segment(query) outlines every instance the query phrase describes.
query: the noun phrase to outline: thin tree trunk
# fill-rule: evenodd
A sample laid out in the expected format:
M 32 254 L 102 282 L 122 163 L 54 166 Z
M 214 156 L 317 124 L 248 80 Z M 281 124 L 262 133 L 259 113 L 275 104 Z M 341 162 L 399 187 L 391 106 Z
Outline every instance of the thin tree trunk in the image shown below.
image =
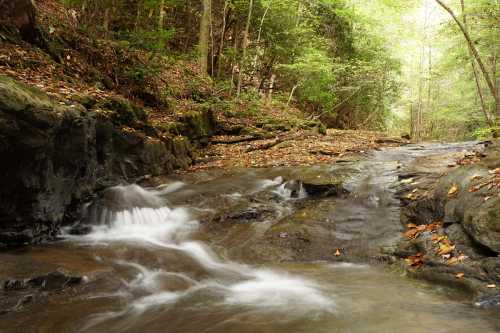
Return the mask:
M 484 98 L 480 82 L 479 74 L 476 65 L 470 46 L 468 44 L 468 49 L 471 60 L 471 65 L 476 85 L 478 95 L 480 100 L 481 108 L 485 117 L 486 122 L 489 126 L 493 127 L 493 123 L 489 116 L 488 112 Z M 467 16 L 465 12 L 465 5 L 464 0 L 461 0 L 461 7 L 462 11 L 464 28 L 468 31 L 467 22 Z
M 211 7 L 210 5 L 210 13 L 209 17 L 210 25 L 209 23 L 210 28 L 210 32 L 211 48 L 210 46 L 211 51 L 211 55 L 210 59 L 211 59 L 210 67 L 210 71 L 211 77 L 214 77 L 214 59 L 215 55 L 214 50 L 214 38 L 213 23 L 213 19 Z
M 110 8 L 108 7 L 106 7 L 104 11 L 104 15 L 103 28 L 105 32 L 106 36 L 108 34 L 109 28 L 109 16 Z
M 203 8 L 202 16 L 200 24 L 199 41 L 199 59 L 200 69 L 201 73 L 207 73 L 208 67 L 209 32 L 210 18 L 210 11 L 211 0 L 202 0 Z
M 287 101 L 287 108 L 290 104 L 296 89 L 298 88 L 299 84 L 295 84 L 292 89 L 290 93 L 289 97 Z
M 256 44 L 260 51 L 260 43 L 263 25 L 272 3 L 272 1 L 270 1 L 264 12 L 260 22 Z M 257 66 L 257 65 L 259 54 L 257 51 L 252 62 L 252 79 L 253 79 Z
M 136 16 L 134 24 L 134 29 L 136 30 L 138 29 L 141 16 L 141 7 L 139 1 L 137 4 L 136 12 Z
M 268 90 L 267 101 L 266 105 L 271 105 L 273 92 L 274 88 L 274 87 L 276 76 L 275 74 L 272 74 L 270 79 L 269 92 Z
M 240 62 L 238 77 L 237 93 L 237 97 L 239 97 L 241 93 L 242 79 L 242 77 L 246 59 L 246 54 L 248 43 L 248 38 L 251 20 L 253 7 L 253 0 L 250 0 L 249 3 L 248 15 L 244 32 L 242 48 L 242 58 Z
M 222 19 L 223 19 L 220 38 L 219 53 L 218 57 L 217 70 L 217 76 L 219 77 L 221 76 L 222 66 L 222 60 L 224 48 L 225 35 L 226 31 L 226 16 L 227 10 L 229 3 L 230 0 L 225 0 L 224 5 Z
M 160 0 L 159 5 L 159 9 L 158 26 L 158 30 L 162 30 L 163 28 L 165 12 L 164 0 Z
M 231 65 L 231 78 L 230 82 L 231 86 L 230 87 L 229 96 L 231 97 L 233 92 L 234 86 L 234 80 L 236 68 L 237 59 L 236 57 L 238 48 L 237 37 L 236 39 L 237 31 L 237 25 L 235 24 L 233 28 L 234 49 L 233 53 L 233 57 Z
M 446 5 L 442 0 L 434 0 L 445 10 L 446 10 L 457 24 L 462 32 L 466 40 L 473 55 L 479 66 L 485 80 L 495 101 L 496 110 L 496 114 L 500 116 L 500 102 L 498 94 L 489 74 L 469 34 L 467 30 L 457 17 L 451 8 Z

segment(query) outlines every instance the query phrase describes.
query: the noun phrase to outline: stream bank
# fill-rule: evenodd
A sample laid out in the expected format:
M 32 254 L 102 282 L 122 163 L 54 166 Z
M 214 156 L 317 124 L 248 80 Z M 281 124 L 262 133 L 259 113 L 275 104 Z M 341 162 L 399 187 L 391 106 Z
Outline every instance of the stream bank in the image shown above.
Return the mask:
M 479 149 L 457 156 L 443 165 L 443 160 L 447 156 L 426 157 L 407 166 L 400 176 L 404 183 L 403 188 L 399 194 L 403 203 L 402 222 L 407 228 L 404 239 L 400 242 L 394 253 L 397 257 L 406 259 L 408 270 L 412 276 L 447 285 L 452 285 L 470 292 L 476 300 L 477 306 L 500 308 L 500 298 L 498 290 L 500 286 L 500 260 L 498 256 L 500 248 L 500 141 L 486 142 L 486 150 Z
M 112 331 L 133 332 L 140 328 L 154 332 L 168 329 L 185 332 L 274 332 L 369 332 L 406 330 L 410 332 L 428 331 L 440 324 L 444 332 L 496 332 L 500 326 L 496 313 L 478 309 L 471 304 L 471 295 L 465 291 L 407 278 L 398 267 L 394 253 L 406 230 L 402 223 L 401 191 L 409 184 L 405 179 L 411 166 L 415 170 L 445 170 L 466 152 L 481 148 L 475 143 L 416 145 L 370 152 L 364 159 L 307 167 L 215 170 L 143 179 L 142 186 L 126 185 L 109 187 L 87 208 L 84 223 L 64 229 L 63 241 L 0 252 L 0 279 L 4 285 L 1 298 L 2 318 L 6 331 L 47 332 L 61 331 L 100 332 Z M 422 320 L 412 320 L 416 313 Z M 388 303 L 387 292 L 392 295 Z

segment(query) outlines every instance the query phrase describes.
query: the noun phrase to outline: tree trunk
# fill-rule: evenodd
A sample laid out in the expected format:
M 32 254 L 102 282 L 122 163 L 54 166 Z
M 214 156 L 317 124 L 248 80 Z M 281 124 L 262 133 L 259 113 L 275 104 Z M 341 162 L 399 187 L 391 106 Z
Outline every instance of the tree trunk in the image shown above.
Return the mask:
M 472 50 L 468 44 L 468 49 L 471 62 L 471 66 L 473 71 L 473 73 L 475 80 L 478 96 L 480 100 L 481 108 L 484 115 L 486 121 L 489 126 L 493 127 L 493 123 L 489 116 L 488 112 L 484 98 L 480 82 L 479 74 L 476 65 L 473 55 Z M 468 33 L 467 20 L 467 16 L 465 12 L 465 5 L 464 0 L 461 0 L 461 7 L 462 11 L 464 27 Z
M 297 89 L 299 85 L 298 83 L 294 85 L 291 91 L 286 105 L 289 106 L 290 104 L 296 89 Z
M 222 20 L 222 25 L 220 39 L 219 51 L 218 55 L 217 70 L 217 76 L 219 77 L 221 76 L 222 68 L 222 60 L 224 49 L 224 45 L 226 29 L 226 16 L 227 10 L 229 3 L 230 0 L 225 0 L 224 3 L 223 13 Z
M 163 28 L 165 13 L 165 5 L 164 0 L 160 0 L 159 5 L 159 9 L 158 26 L 158 30 L 160 30 L 160 32 Z
M 233 39 L 234 45 L 233 56 L 231 64 L 231 76 L 230 85 L 231 83 L 229 94 L 230 98 L 232 96 L 234 88 L 234 82 L 237 63 L 237 59 L 236 57 L 238 48 L 237 37 L 236 39 L 237 33 L 237 25 L 235 24 L 233 28 Z
M 210 16 L 211 8 L 211 0 L 202 0 L 203 8 L 202 16 L 200 24 L 199 41 L 199 61 L 200 69 L 202 73 L 207 73 L 208 65 L 209 41 Z
M 271 105 L 273 92 L 274 88 L 275 81 L 276 75 L 274 74 L 272 74 L 270 80 L 269 90 L 268 92 L 266 104 L 269 105 Z
M 469 34 L 467 30 L 457 17 L 451 8 L 444 4 L 442 0 L 434 0 L 445 10 L 446 10 L 457 24 L 462 32 L 466 40 L 473 55 L 479 66 L 485 80 L 495 101 L 496 110 L 496 114 L 500 116 L 500 102 L 498 94 L 489 74 Z
M 253 7 L 253 0 L 250 0 L 249 5 L 248 14 L 245 28 L 244 32 L 242 48 L 242 58 L 240 62 L 238 77 L 237 93 L 237 97 L 239 97 L 241 93 L 242 79 L 246 58 L 246 54 L 248 43 L 248 38 L 251 20 Z

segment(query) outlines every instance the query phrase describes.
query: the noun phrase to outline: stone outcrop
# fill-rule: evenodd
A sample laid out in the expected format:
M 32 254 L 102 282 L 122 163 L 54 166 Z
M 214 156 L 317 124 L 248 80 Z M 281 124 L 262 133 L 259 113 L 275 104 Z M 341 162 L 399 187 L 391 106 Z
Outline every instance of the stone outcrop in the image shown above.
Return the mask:
M 79 103 L 64 105 L 54 102 L 45 94 L 9 78 L 0 77 L 0 152 L 2 159 L 0 166 L 0 247 L 39 242 L 56 237 L 60 224 L 66 222 L 73 222 L 78 218 L 80 205 L 96 191 L 124 181 L 133 181 L 148 175 L 161 175 L 191 164 L 192 155 L 189 140 L 182 137 L 161 135 L 148 123 L 146 111 L 124 99 L 116 98 L 98 102 L 88 97 Z
M 442 176 L 438 174 L 434 175 L 414 176 L 414 186 L 405 190 L 410 196 L 417 193 L 428 193 L 419 199 L 406 200 L 403 210 L 403 223 L 428 224 L 439 222 L 443 225 L 435 234 L 424 232 L 414 239 L 403 239 L 394 253 L 397 257 L 406 258 L 418 254 L 422 255 L 424 264 L 418 268 L 409 270 L 412 275 L 448 285 L 457 285 L 462 289 L 470 291 L 476 297 L 478 306 L 500 308 L 497 286 L 500 286 L 500 198 L 498 184 L 500 161 L 500 141 L 495 141 L 483 152 L 481 161 L 473 164 L 456 167 Z M 451 255 L 444 256 L 439 253 L 438 236 L 447 238 L 453 246 Z M 454 258 L 461 258 L 454 262 Z

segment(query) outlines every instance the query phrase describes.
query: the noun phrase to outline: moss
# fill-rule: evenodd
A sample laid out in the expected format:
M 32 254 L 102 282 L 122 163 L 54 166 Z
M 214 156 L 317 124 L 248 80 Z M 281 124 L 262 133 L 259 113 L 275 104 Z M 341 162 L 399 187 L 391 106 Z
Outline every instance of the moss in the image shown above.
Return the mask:
M 39 128 L 50 128 L 60 121 L 60 115 L 65 111 L 64 107 L 55 104 L 43 93 L 37 89 L 28 86 L 11 78 L 4 76 L 0 76 L 0 111 L 4 113 L 11 114 L 30 123 Z
M 134 104 L 126 99 L 117 97 L 114 97 L 109 99 L 105 100 L 97 105 L 100 108 L 110 110 L 115 112 L 112 117 L 113 121 L 114 121 L 120 124 L 131 125 L 135 124 L 138 121 L 147 121 L 147 113 L 145 109 L 141 107 Z
M 201 111 L 193 111 L 185 113 L 179 120 L 180 126 L 178 127 L 179 133 L 188 137 L 192 139 L 197 139 L 206 137 L 211 135 L 214 133 L 215 121 L 213 113 L 210 108 L 206 108 Z
M 74 94 L 76 95 L 71 96 L 71 100 L 77 102 L 83 106 L 88 109 L 91 109 L 97 102 L 95 98 L 89 95 L 78 94 Z

